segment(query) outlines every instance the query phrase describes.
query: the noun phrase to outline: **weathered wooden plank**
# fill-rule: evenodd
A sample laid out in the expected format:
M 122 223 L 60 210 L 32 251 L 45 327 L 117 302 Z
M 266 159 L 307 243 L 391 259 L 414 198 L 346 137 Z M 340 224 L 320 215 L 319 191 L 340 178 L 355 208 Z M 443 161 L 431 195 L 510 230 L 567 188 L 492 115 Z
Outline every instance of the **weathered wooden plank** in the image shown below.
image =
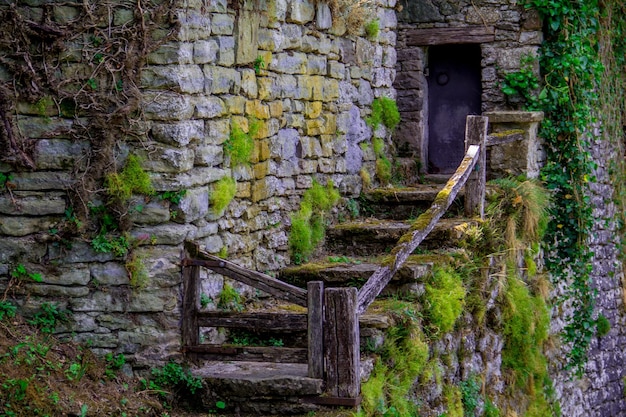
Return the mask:
M 326 369 L 326 388 L 328 396 L 354 398 L 359 395 L 360 387 L 359 325 L 356 311 L 357 303 L 357 290 L 353 287 L 348 288 L 329 288 L 324 290 L 324 346 Z
M 251 313 L 247 313 L 216 311 L 203 311 L 197 313 L 199 327 L 218 327 L 241 328 L 250 330 L 267 331 L 307 331 L 307 315 L 294 313 L 263 313 L 257 312 Z
M 465 186 L 465 196 L 464 200 L 465 206 L 465 215 L 468 217 L 479 216 L 482 220 L 484 217 L 484 206 L 486 182 L 486 144 L 488 121 L 488 117 L 480 116 L 468 115 L 466 123 L 465 140 L 466 151 L 472 145 L 479 145 L 479 155 L 476 163 L 476 167 L 469 177 Z
M 323 329 L 323 308 L 324 286 L 323 282 L 319 281 L 307 282 L 308 302 L 308 331 L 307 335 L 308 345 L 308 376 L 313 378 L 323 379 L 324 371 Z
M 480 148 L 476 145 L 471 145 L 468 149 L 464 158 L 456 171 L 444 187 L 438 194 L 430 208 L 413 223 L 411 230 L 401 237 L 397 245 L 391 252 L 392 258 L 378 268 L 361 288 L 358 293 L 358 304 L 357 311 L 360 316 L 380 293 L 406 261 L 410 255 L 432 230 L 451 204 L 471 173 L 478 159 Z
M 206 360 L 225 361 L 240 361 L 261 362 L 284 363 L 307 363 L 307 348 L 270 347 L 248 346 L 216 345 L 197 345 L 186 347 L 183 351 L 196 354 Z
M 199 295 L 199 266 L 184 266 L 182 273 L 183 295 L 181 329 L 182 345 L 185 346 L 197 345 L 199 342 L 199 335 L 197 314 Z M 187 250 L 184 256 L 191 256 L 192 252 Z
M 448 44 L 478 43 L 493 42 L 495 39 L 495 28 L 491 26 L 476 26 L 474 27 L 452 28 L 441 28 L 413 29 L 408 31 L 406 37 L 406 42 L 407 46 L 426 46 Z
M 188 265 L 192 264 L 197 265 L 201 265 L 212 270 L 217 273 L 226 276 L 267 293 L 271 295 L 289 302 L 306 307 L 307 303 L 307 299 L 306 290 L 294 286 L 262 273 L 244 268 L 226 260 L 219 258 L 199 249 L 195 257 L 184 261 Z M 186 247 L 189 244 L 193 245 L 193 243 L 186 243 Z

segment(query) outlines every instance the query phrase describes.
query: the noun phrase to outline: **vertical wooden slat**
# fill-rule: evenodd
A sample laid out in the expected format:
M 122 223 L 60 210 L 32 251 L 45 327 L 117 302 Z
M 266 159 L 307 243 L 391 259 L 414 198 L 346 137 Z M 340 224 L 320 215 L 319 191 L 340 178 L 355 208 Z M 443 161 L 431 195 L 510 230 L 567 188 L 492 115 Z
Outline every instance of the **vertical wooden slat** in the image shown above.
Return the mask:
M 322 379 L 324 375 L 323 327 L 323 309 L 324 287 L 323 282 L 319 281 L 307 283 L 308 303 L 307 302 L 308 313 L 308 376 L 312 378 L 317 378 Z
M 482 219 L 484 218 L 484 205 L 486 181 L 486 145 L 488 118 L 483 116 L 478 116 L 468 115 L 466 120 L 465 143 L 466 150 L 472 145 L 480 145 L 479 157 L 475 167 L 475 170 L 469 178 L 465 186 L 465 215 L 469 217 L 478 216 Z
M 183 266 L 183 293 L 182 316 L 182 327 L 181 332 L 183 347 L 191 346 L 195 346 L 199 344 L 199 336 L 197 308 L 198 298 L 199 276 L 200 266 Z
M 359 328 L 357 310 L 357 288 L 350 288 L 330 288 L 324 290 L 324 347 L 326 366 L 326 380 L 327 394 L 334 397 L 355 398 L 359 395 L 360 389 Z

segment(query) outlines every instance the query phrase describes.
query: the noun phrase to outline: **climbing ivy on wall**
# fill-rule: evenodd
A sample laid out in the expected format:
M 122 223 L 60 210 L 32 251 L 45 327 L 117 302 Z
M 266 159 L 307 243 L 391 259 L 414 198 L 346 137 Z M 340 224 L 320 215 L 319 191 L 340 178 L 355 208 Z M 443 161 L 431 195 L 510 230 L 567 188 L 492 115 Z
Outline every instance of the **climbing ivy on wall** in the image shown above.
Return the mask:
M 587 350 L 595 330 L 594 309 L 595 292 L 590 281 L 592 253 L 588 243 L 594 222 L 591 202 L 586 191 L 589 183 L 595 181 L 593 174 L 596 166 L 589 153 L 590 143 L 599 133 L 598 129 L 606 125 L 606 120 L 599 120 L 602 114 L 600 98 L 605 70 L 599 40 L 603 33 L 615 44 L 614 55 L 618 60 L 612 60 L 616 74 L 620 74 L 619 67 L 623 67 L 623 48 L 624 6 L 610 2 L 604 4 L 594 0 L 572 2 L 568 0 L 528 0 L 525 6 L 538 10 L 544 20 L 544 41 L 539 59 L 543 80 L 543 87 L 540 93 L 527 101 L 530 108 L 543 110 L 546 114 L 541 134 L 545 141 L 547 161 L 542 173 L 546 185 L 555 195 L 551 221 L 545 239 L 547 243 L 546 262 L 555 282 L 568 284 L 565 298 L 573 308 L 563 332 L 564 339 L 570 346 L 568 367 L 581 376 L 586 360 Z M 508 76 L 503 90 L 508 94 L 507 87 L 513 87 L 522 72 Z M 521 83 L 529 88 L 534 82 Z M 615 7 L 619 12 L 612 13 Z

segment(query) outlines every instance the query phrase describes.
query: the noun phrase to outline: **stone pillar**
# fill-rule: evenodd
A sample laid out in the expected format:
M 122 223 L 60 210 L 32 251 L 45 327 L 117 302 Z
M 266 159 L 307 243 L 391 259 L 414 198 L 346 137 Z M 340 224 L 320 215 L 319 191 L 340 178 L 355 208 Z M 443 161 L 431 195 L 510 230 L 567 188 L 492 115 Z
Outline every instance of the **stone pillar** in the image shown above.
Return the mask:
M 487 175 L 488 179 L 519 175 L 524 173 L 530 178 L 537 178 L 541 167 L 545 160 L 545 154 L 542 147 L 542 143 L 538 135 L 539 124 L 543 119 L 543 112 L 513 111 L 492 111 L 482 114 L 489 118 L 489 135 L 493 137 L 504 137 L 515 134 L 521 134 L 523 139 L 510 142 L 504 141 L 500 144 L 496 143 L 487 148 Z

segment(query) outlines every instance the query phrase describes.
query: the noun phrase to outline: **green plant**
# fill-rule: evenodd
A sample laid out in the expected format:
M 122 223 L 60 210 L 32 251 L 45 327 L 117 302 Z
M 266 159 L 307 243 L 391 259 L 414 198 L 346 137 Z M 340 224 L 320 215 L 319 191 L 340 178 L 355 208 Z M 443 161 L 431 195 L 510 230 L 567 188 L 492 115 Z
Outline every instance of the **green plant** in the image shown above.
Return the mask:
M 64 372 L 66 376 L 69 381 L 80 381 L 85 374 L 86 370 L 84 364 L 77 362 L 73 362 Z M 82 358 L 76 358 L 79 360 Z
M 183 366 L 173 362 L 169 362 L 161 368 L 153 368 L 151 371 L 151 379 L 147 383 L 144 379 L 144 385 L 149 389 L 154 390 L 159 392 L 161 396 L 165 396 L 166 392 L 167 388 L 174 389 L 180 392 L 187 392 L 193 395 L 198 389 L 202 388 L 202 379 L 198 377 L 194 377 L 188 369 L 183 368 Z
M 234 178 L 226 176 L 217 181 L 214 185 L 211 192 L 210 199 L 213 213 L 220 216 L 235 196 L 237 191 L 237 186 Z
M 4 319 L 4 317 L 10 318 L 15 317 L 15 315 L 17 308 L 11 303 L 7 301 L 1 300 L 0 301 L 0 321 Z
M 231 167 L 235 167 L 239 165 L 248 164 L 254 153 L 254 137 L 260 129 L 261 124 L 258 120 L 251 118 L 248 122 L 249 127 L 247 133 L 235 122 L 232 123 L 229 138 L 224 144 L 224 152 L 226 156 L 230 158 Z
M 140 158 L 133 154 L 129 155 L 121 172 L 108 174 L 105 181 L 107 192 L 111 197 L 123 205 L 129 200 L 133 193 L 148 195 L 152 195 L 154 190 L 149 176 L 142 167 Z
M 71 313 L 67 310 L 59 309 L 58 305 L 52 303 L 44 302 L 29 322 L 32 325 L 40 329 L 41 332 L 46 333 L 53 333 L 57 326 L 61 323 L 67 322 Z
M 372 141 L 373 150 L 376 157 L 376 175 L 379 180 L 382 184 L 387 184 L 391 182 L 392 176 L 392 165 L 391 161 L 387 157 L 385 151 L 385 143 L 383 139 L 375 137 Z
M 122 257 L 126 255 L 130 247 L 130 243 L 125 235 L 119 236 L 113 236 L 102 232 L 92 239 L 91 244 L 92 248 L 97 252 L 104 253 L 112 253 L 118 257 Z
M 400 114 L 395 100 L 383 96 L 375 99 L 372 104 L 372 113 L 366 120 L 367 124 L 371 126 L 375 130 L 382 124 L 387 128 L 392 131 L 396 128 L 400 121 Z
M 443 395 L 444 393 L 445 402 L 447 410 L 445 415 L 448 417 L 464 417 L 464 406 L 462 402 L 462 396 L 460 388 L 452 385 L 445 385 Z
M 0 172 L 0 192 L 3 192 L 11 189 L 10 188 L 11 181 L 13 178 L 13 174 L 9 173 Z
M 265 60 L 264 60 L 263 56 L 257 56 L 253 62 L 253 67 L 256 74 L 259 74 L 261 70 L 265 68 L 266 66 Z
M 486 399 L 485 401 L 484 412 L 483 416 L 486 417 L 500 417 L 501 415 L 499 409 L 492 403 L 490 399 Z
M 132 288 L 136 290 L 141 290 L 146 288 L 150 280 L 148 271 L 145 265 L 145 259 L 133 252 L 128 257 L 126 261 L 125 266 L 129 276 L 129 283 Z
M 105 376 L 111 380 L 115 378 L 117 372 L 125 365 L 126 361 L 125 355 L 121 353 L 117 355 L 113 355 L 113 353 L 107 353 L 104 358 L 105 364 L 106 364 L 105 371 Z
M 224 282 L 222 289 L 217 297 L 218 299 L 217 307 L 224 310 L 232 310 L 241 311 L 243 308 L 243 300 L 241 296 L 237 290 L 233 286 L 226 282 Z
M 434 268 L 433 272 L 426 285 L 425 294 L 423 298 L 425 316 L 428 320 L 428 328 L 433 335 L 437 336 L 452 330 L 457 320 L 463 311 L 465 303 L 466 290 L 464 286 L 460 275 L 453 269 L 446 266 Z
M 184 190 L 172 191 L 165 191 L 159 194 L 158 197 L 161 200 L 165 200 L 170 202 L 174 204 L 179 204 L 186 194 L 188 190 L 182 189 Z
M 360 214 L 360 210 L 358 201 L 355 199 L 352 198 L 348 199 L 346 203 L 346 207 L 349 213 L 351 218 L 354 219 L 358 218 Z
M 299 264 L 306 260 L 314 250 L 319 243 L 323 240 L 325 232 L 325 214 L 336 205 L 340 198 L 339 192 L 335 188 L 333 183 L 329 180 L 325 188 L 318 182 L 314 180 L 312 187 L 305 191 L 299 211 L 291 214 L 291 227 L 288 240 L 291 253 L 294 263 Z
M 207 308 L 209 304 L 211 304 L 214 302 L 213 299 L 204 293 L 202 293 L 200 297 L 200 304 L 203 309 Z
M 10 274 L 12 278 L 22 281 L 28 281 L 28 280 L 40 283 L 44 280 L 40 273 L 36 273 L 28 272 L 26 268 L 23 264 L 18 264 L 11 270 Z
M 603 315 L 599 315 L 597 319 L 596 320 L 596 330 L 598 337 L 602 337 L 607 335 L 611 329 L 611 325 L 608 319 Z
M 374 40 L 378 37 L 380 30 L 380 20 L 376 18 L 367 22 L 364 27 L 365 33 L 368 39 L 373 40 Z
M 534 65 L 537 61 L 537 58 L 531 55 L 527 55 L 522 58 L 520 64 L 520 70 L 505 74 L 504 81 L 502 85 L 502 91 L 509 96 L 519 96 L 530 106 L 537 106 L 535 92 L 540 86 L 538 78 L 534 70 Z
M 473 416 L 479 404 L 480 396 L 480 388 L 481 390 L 480 380 L 477 376 L 473 375 L 466 380 L 462 381 L 459 385 L 464 413 L 465 416 Z

